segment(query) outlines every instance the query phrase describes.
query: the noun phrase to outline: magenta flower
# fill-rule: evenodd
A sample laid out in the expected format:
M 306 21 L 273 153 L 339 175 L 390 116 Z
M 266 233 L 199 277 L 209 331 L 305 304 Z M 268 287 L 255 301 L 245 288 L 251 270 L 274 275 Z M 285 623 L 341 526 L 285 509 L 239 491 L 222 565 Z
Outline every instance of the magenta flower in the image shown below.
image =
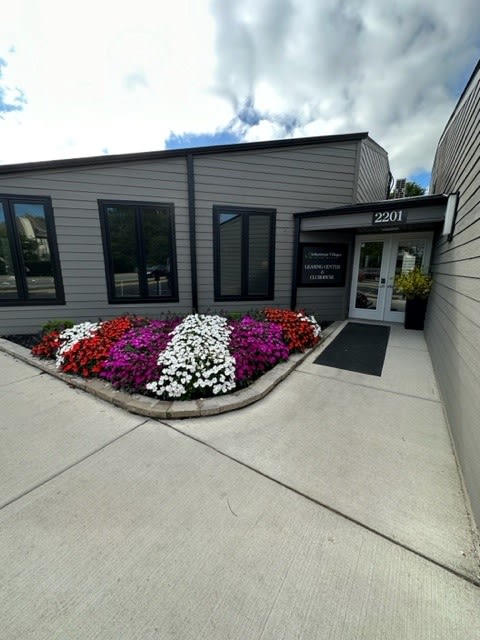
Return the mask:
M 165 349 L 171 338 L 170 334 L 182 319 L 176 318 L 168 321 L 153 320 L 143 327 L 136 327 L 127 332 L 113 347 L 101 373 L 101 377 L 107 380 L 116 388 L 132 393 L 137 392 L 146 394 L 146 384 L 159 377 L 162 368 L 157 364 L 159 354 Z
M 258 321 L 246 316 L 241 321 L 231 321 L 232 332 L 230 338 L 229 349 L 235 360 L 235 376 L 238 389 L 245 387 L 281 361 L 286 361 L 289 356 L 289 350 L 282 337 L 282 327 L 274 323 L 262 321 Z

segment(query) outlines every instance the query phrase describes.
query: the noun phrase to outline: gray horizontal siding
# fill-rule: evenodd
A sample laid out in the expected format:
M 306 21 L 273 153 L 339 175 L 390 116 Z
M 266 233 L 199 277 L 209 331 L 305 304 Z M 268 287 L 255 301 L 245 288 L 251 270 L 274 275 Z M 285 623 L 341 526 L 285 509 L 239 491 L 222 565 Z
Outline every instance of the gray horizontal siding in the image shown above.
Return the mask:
M 344 288 L 299 288 L 297 292 L 297 300 L 296 309 L 303 310 L 309 315 L 314 315 L 318 322 L 327 322 L 345 318 L 346 309 L 346 292 Z
M 387 153 L 372 141 L 368 138 L 361 141 L 360 150 L 356 196 L 356 203 L 367 202 L 386 199 L 388 195 L 389 175 L 389 166 Z
M 460 191 L 459 207 L 453 237 L 450 243 L 444 236 L 436 245 L 432 265 L 435 284 L 429 300 L 426 329 L 426 336 L 451 427 L 457 452 L 476 519 L 480 524 L 480 396 L 478 392 L 480 388 L 480 260 L 480 75 L 478 72 L 457 108 L 439 143 L 432 173 L 432 188 L 437 192 Z
M 263 150 L 257 152 L 221 154 L 195 158 L 196 233 L 197 237 L 197 258 L 200 306 L 214 310 L 224 309 L 245 310 L 272 305 L 290 307 L 294 232 L 293 213 L 353 203 L 358 142 L 337 144 L 319 145 L 315 147 Z M 227 205 L 270 208 L 276 209 L 275 279 L 274 300 L 256 302 L 215 302 L 213 288 L 213 255 L 212 250 L 213 234 L 212 211 L 213 205 Z
M 477 143 L 480 124 L 478 118 L 478 105 L 480 101 L 480 86 L 476 79 L 468 93 L 462 100 L 461 108 L 456 111 L 455 116 L 450 122 L 442 137 L 438 147 L 432 172 L 431 187 L 430 191 L 434 193 L 444 190 L 453 191 L 460 182 L 465 187 L 466 177 L 473 167 L 478 165 L 478 150 Z
M 54 211 L 55 223 L 66 301 L 65 305 L 2 307 L 0 311 L 0 334 L 36 331 L 49 319 L 68 318 L 78 321 L 113 317 L 123 312 L 159 316 L 166 312 L 191 312 L 190 255 L 186 171 L 184 158 L 174 158 L 156 162 L 127 163 L 123 165 L 108 165 L 91 168 L 67 168 L 16 174 L 0 175 L 0 194 L 50 196 Z M 178 271 L 179 303 L 122 304 L 108 305 L 106 281 L 98 205 L 98 199 L 106 199 L 173 203 L 175 210 L 175 228 Z
M 443 264 L 457 263 L 458 262 L 468 260 L 475 260 L 478 256 L 478 248 L 476 244 L 477 237 L 470 237 L 466 242 L 453 244 L 454 243 L 447 243 L 439 244 L 437 248 L 436 259 Z M 458 235 L 454 238 L 458 240 L 459 236 Z
M 243 166 L 246 173 L 250 172 L 252 179 L 272 178 L 272 165 L 279 171 L 285 170 L 292 179 L 314 178 L 319 176 L 319 165 L 321 169 L 321 177 L 325 176 L 335 179 L 344 179 L 344 177 L 352 174 L 352 162 L 345 163 L 347 158 L 353 161 L 356 156 L 355 146 L 360 143 L 351 143 L 348 148 L 342 148 L 324 147 L 321 157 L 311 149 L 307 152 L 299 150 L 281 151 L 257 152 L 255 156 L 250 153 L 237 153 L 222 157 L 221 168 L 217 164 L 221 156 L 210 155 L 201 157 L 202 169 L 205 175 L 214 174 L 220 170 L 226 174 L 231 173 L 235 174 L 239 166 Z M 297 161 L 292 163 L 292 154 L 296 155 Z
M 480 270 L 480 257 L 478 254 L 475 258 L 464 260 L 457 260 L 446 263 L 447 262 L 440 262 L 435 256 L 435 260 L 432 266 L 432 270 L 435 274 L 438 281 L 441 282 L 444 275 L 449 276 L 453 276 L 459 278 L 471 278 L 477 281 Z
M 66 316 L 78 321 L 101 317 L 111 317 L 121 312 L 158 315 L 166 310 L 184 313 L 191 311 L 190 255 L 186 165 L 183 156 L 145 160 L 129 159 L 122 163 L 77 167 L 59 166 L 17 173 L 0 175 L 0 194 L 49 196 L 52 200 L 66 299 L 66 306 L 18 307 L 1 308 L 0 333 L 35 330 L 48 319 Z M 235 151 L 227 150 L 194 156 L 196 212 L 197 260 L 200 310 L 224 309 L 226 305 L 213 302 L 213 231 L 212 208 L 214 204 L 269 208 L 276 209 L 275 278 L 275 299 L 267 303 L 288 307 L 290 303 L 293 248 L 293 213 L 352 204 L 354 200 L 359 156 L 358 150 L 363 138 L 311 145 L 265 148 Z M 108 305 L 97 199 L 174 203 L 178 271 L 179 303 Z M 230 309 L 246 310 L 265 306 L 264 302 L 257 304 L 240 302 L 227 304 Z M 377 150 L 372 142 L 373 159 Z M 331 292 L 330 299 L 335 300 L 335 295 Z M 336 300 L 332 306 L 339 309 Z

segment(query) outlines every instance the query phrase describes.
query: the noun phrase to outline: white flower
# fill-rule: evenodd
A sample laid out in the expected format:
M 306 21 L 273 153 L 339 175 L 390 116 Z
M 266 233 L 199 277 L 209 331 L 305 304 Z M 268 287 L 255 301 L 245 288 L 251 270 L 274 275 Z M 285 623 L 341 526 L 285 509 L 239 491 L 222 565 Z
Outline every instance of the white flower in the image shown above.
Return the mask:
M 64 330 L 60 333 L 59 338 L 61 342 L 61 346 L 58 350 L 56 356 L 56 366 L 59 370 L 64 362 L 64 355 L 80 340 L 84 338 L 88 338 L 93 336 L 99 328 L 101 323 L 96 323 L 86 322 L 84 323 L 77 324 L 70 328 Z
M 313 315 L 309 316 L 305 316 L 302 312 L 297 312 L 297 316 L 301 321 L 308 322 L 312 325 L 315 337 L 319 337 L 321 334 L 321 328 L 316 319 Z
M 194 389 L 209 389 L 214 396 L 235 389 L 235 362 L 229 351 L 230 330 L 225 317 L 193 314 L 185 318 L 172 332 L 172 337 L 166 349 L 159 355 L 158 364 L 162 366 L 162 372 L 159 380 L 148 383 L 147 388 L 158 396 L 170 398 L 188 398 Z M 219 373 L 223 384 L 218 384 Z
M 322 333 L 321 328 L 313 314 L 306 319 L 312 324 L 314 331 L 314 333 L 315 337 L 319 337 Z

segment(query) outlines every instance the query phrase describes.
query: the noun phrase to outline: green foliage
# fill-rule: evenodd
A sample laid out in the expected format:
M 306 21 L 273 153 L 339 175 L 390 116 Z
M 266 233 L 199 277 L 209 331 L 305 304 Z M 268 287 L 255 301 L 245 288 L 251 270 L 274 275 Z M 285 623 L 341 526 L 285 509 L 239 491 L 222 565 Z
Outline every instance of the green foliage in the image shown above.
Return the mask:
M 405 187 L 405 196 L 407 197 L 420 196 L 425 194 L 426 189 L 414 181 L 407 181 Z
M 46 334 L 55 331 L 59 332 L 59 333 L 65 329 L 74 327 L 74 321 L 67 319 L 54 319 L 45 323 L 42 328 L 42 333 Z
M 411 197 L 420 196 L 425 195 L 426 189 L 416 182 L 414 181 L 406 181 L 405 186 L 403 197 Z M 398 193 L 396 188 L 390 192 L 390 198 L 400 197 Z
M 265 319 L 263 313 L 263 309 L 232 310 L 225 309 L 215 310 L 208 308 L 205 313 L 207 315 L 218 315 L 232 321 L 239 321 L 246 317 L 261 321 Z
M 404 294 L 407 299 L 423 298 L 427 298 L 431 290 L 432 284 L 432 277 L 424 273 L 418 267 L 408 272 L 403 273 L 396 277 L 395 282 L 395 286 L 400 292 Z
M 227 313 L 225 317 L 226 317 L 231 320 L 237 320 L 237 321 L 241 320 L 242 316 L 243 316 L 242 312 L 238 311 L 231 311 Z

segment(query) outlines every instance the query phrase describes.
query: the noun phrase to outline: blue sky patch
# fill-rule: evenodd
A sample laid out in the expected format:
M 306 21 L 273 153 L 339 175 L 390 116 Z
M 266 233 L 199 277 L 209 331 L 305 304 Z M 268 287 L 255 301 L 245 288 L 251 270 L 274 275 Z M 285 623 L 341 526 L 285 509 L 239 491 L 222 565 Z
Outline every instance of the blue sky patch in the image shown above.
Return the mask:
M 173 133 L 170 134 L 169 138 L 165 141 L 166 149 L 179 149 L 183 148 L 229 144 L 235 144 L 241 141 L 237 135 L 228 130 L 226 131 L 220 131 L 213 134 L 205 133 L 198 134 L 188 133 L 178 135 Z

